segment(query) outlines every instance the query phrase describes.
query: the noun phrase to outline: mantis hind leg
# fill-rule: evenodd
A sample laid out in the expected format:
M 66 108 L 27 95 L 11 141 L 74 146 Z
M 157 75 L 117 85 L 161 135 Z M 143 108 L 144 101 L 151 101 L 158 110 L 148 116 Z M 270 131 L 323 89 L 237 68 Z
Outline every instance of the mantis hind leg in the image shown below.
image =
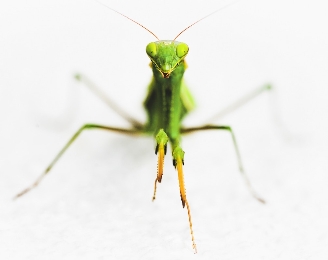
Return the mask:
M 43 172 L 35 181 L 33 184 L 26 188 L 15 196 L 14 199 L 15 199 L 22 196 L 37 186 L 53 167 L 65 152 L 77 138 L 83 131 L 90 129 L 99 129 L 111 131 L 120 133 L 129 134 L 134 134 L 141 133 L 141 130 L 117 128 L 115 127 L 106 126 L 94 124 L 85 124 L 76 132 L 66 144 L 60 151 L 48 166 Z
M 229 131 L 231 135 L 235 150 L 236 153 L 239 170 L 250 192 L 255 199 L 262 203 L 266 202 L 259 196 L 257 194 L 254 190 L 242 164 L 242 162 L 239 150 L 235 136 L 233 131 L 231 127 L 229 126 L 222 126 L 210 125 L 206 125 L 204 126 L 183 129 L 181 129 L 182 134 L 183 133 L 188 133 L 197 131 L 208 130 L 222 130 Z
M 81 74 L 75 74 L 75 79 L 81 82 L 91 90 L 97 96 L 113 110 L 128 122 L 131 123 L 132 126 L 137 129 L 143 129 L 143 124 L 139 122 L 139 121 L 135 119 L 127 113 L 113 101 L 95 84 L 88 78 L 85 75 Z
M 236 101 L 230 105 L 226 107 L 218 113 L 213 116 L 207 120 L 205 124 L 207 124 L 207 122 L 212 122 L 217 119 L 223 117 L 237 109 L 243 106 L 249 102 L 262 94 L 267 91 L 272 91 L 273 89 L 273 87 L 269 84 L 265 85 L 264 85 L 256 89 L 244 96 L 240 98 Z

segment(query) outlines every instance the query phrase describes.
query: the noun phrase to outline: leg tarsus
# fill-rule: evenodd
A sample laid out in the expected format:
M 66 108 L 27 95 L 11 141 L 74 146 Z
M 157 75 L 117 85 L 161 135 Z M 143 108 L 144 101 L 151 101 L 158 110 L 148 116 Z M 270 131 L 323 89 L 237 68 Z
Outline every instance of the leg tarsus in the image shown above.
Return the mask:
M 192 225 L 192 223 L 190 209 L 188 201 L 186 199 L 185 203 L 186 201 L 186 205 L 188 213 L 188 218 L 190 226 L 190 230 L 192 241 L 192 247 L 194 250 L 195 255 L 197 253 L 197 249 L 195 241 L 194 236 Z
M 152 200 L 153 202 L 156 198 L 156 194 L 157 186 L 157 181 L 158 181 L 156 176 L 154 184 L 154 190 Z

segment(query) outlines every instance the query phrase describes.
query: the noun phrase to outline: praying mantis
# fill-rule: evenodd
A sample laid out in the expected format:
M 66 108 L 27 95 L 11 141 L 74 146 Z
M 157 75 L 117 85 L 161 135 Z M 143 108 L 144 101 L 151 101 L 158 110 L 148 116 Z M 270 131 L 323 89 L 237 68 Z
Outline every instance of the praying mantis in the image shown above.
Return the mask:
M 107 8 L 128 19 L 145 29 L 155 37 L 157 41 L 149 43 L 146 47 L 146 53 L 150 59 L 150 64 L 153 74 L 151 81 L 148 87 L 148 92 L 143 104 L 147 114 L 148 119 L 146 123 L 141 123 L 126 114 L 122 110 L 112 103 L 109 105 L 131 124 L 131 128 L 126 129 L 124 128 L 89 123 L 82 126 L 77 131 L 55 157 L 44 171 L 33 184 L 17 194 L 15 198 L 20 197 L 36 187 L 49 172 L 75 140 L 79 137 L 82 132 L 92 129 L 104 130 L 129 135 L 146 134 L 154 137 L 155 141 L 155 153 L 157 157 L 157 171 L 154 183 L 154 188 L 152 200 L 154 201 L 156 197 L 157 184 L 161 183 L 164 171 L 164 158 L 167 153 L 167 146 L 170 146 L 173 165 L 177 172 L 182 207 L 187 209 L 189 225 L 193 250 L 196 254 L 197 250 L 193 229 L 190 206 L 186 194 L 183 169 L 185 152 L 182 147 L 181 142 L 181 135 L 198 131 L 215 130 L 222 130 L 230 133 L 236 154 L 240 172 L 246 183 L 251 194 L 259 201 L 263 203 L 265 201 L 255 193 L 243 168 L 241 158 L 234 133 L 230 126 L 222 125 L 215 125 L 207 124 L 194 127 L 185 128 L 180 124 L 186 115 L 195 107 L 194 100 L 183 78 L 185 71 L 187 67 L 185 59 L 189 52 L 189 48 L 187 44 L 176 40 L 182 33 L 197 23 L 222 9 L 222 8 L 204 17 L 190 25 L 179 33 L 173 40 L 161 40 L 152 32 L 142 25 L 121 13 L 113 9 L 106 6 Z M 269 85 L 263 87 L 246 97 L 238 101 L 235 106 L 239 106 L 271 87 Z M 84 75 L 76 75 L 75 78 L 92 88 L 92 85 Z

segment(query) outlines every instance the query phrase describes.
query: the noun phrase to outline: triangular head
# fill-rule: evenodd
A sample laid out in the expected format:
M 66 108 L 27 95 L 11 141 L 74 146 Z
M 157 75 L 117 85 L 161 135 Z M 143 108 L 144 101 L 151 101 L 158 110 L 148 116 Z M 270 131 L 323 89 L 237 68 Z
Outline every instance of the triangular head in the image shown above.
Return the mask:
M 188 45 L 182 42 L 166 40 L 161 40 L 163 41 L 158 41 L 149 43 L 146 48 L 146 52 L 150 59 L 157 69 L 162 74 L 164 78 L 169 78 L 170 75 L 175 69 L 184 59 L 188 53 L 189 49 Z

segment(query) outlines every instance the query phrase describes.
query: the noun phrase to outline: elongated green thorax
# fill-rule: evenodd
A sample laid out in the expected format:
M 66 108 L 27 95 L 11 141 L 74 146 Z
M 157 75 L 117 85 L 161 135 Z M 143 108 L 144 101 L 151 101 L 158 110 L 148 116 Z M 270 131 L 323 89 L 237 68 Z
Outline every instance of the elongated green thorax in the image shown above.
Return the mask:
M 188 52 L 188 46 L 184 43 L 173 41 L 158 41 L 147 45 L 146 51 L 152 62 L 153 78 L 149 86 L 148 95 L 144 103 L 148 114 L 148 123 L 147 130 L 156 134 L 160 129 L 164 129 L 168 136 L 173 146 L 178 143 L 180 135 L 180 126 L 181 120 L 188 110 L 182 101 L 181 96 L 181 88 L 183 84 L 183 75 L 186 67 L 184 59 Z

